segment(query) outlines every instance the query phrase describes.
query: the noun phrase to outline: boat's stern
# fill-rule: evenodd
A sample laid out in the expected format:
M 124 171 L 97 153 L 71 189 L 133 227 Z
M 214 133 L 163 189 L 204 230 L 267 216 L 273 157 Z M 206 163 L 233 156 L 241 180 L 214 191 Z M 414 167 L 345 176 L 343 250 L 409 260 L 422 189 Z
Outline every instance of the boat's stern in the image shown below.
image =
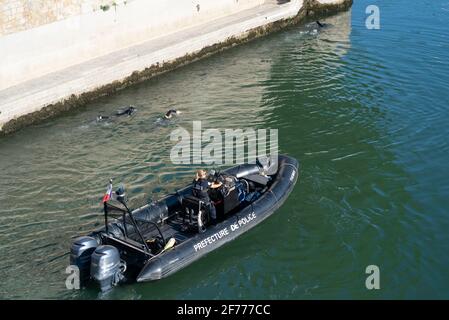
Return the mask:
M 88 282 L 90 280 L 94 280 L 100 287 L 102 291 L 108 290 L 123 280 L 126 269 L 126 263 L 121 259 L 119 251 L 117 248 L 111 245 L 101 245 L 97 239 L 91 236 L 83 236 L 75 239 L 72 244 L 71 249 L 70 262 L 72 266 L 76 266 L 79 270 L 80 280 L 83 284 Z

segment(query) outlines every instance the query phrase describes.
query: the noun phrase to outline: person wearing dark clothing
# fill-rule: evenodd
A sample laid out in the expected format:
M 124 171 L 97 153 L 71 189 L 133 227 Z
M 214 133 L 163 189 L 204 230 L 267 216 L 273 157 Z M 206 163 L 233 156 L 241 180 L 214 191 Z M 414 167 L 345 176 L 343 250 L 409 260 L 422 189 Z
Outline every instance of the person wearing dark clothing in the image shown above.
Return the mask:
M 179 111 L 175 109 L 172 109 L 168 110 L 164 116 L 165 119 L 171 119 L 174 115 L 176 116 L 182 113 L 180 112 L 182 111 Z
M 119 116 L 128 115 L 126 116 L 131 116 L 137 109 L 133 106 L 129 106 L 122 109 L 116 111 L 116 115 Z
M 112 120 L 115 118 L 127 115 L 128 116 L 132 116 L 137 110 L 137 108 L 133 106 L 128 106 L 126 107 L 125 107 L 116 111 L 115 114 L 114 114 L 110 116 L 98 115 L 96 119 L 97 122 L 102 122 L 108 120 Z
M 207 175 L 205 170 L 198 170 L 197 172 L 196 179 L 193 181 L 192 194 L 203 202 L 208 209 L 212 224 L 215 223 L 217 218 L 216 215 L 216 210 L 214 205 L 211 201 L 209 197 L 208 192 L 210 184 L 207 180 Z M 218 187 L 213 185 L 212 187 Z

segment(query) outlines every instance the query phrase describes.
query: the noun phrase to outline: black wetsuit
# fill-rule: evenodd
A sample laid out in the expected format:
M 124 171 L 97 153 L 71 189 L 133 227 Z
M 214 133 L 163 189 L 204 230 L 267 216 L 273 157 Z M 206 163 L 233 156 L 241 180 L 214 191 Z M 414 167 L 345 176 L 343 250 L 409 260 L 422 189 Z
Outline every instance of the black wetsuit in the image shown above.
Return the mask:
M 112 120 L 112 118 L 123 116 L 125 115 L 130 116 L 134 114 L 137 110 L 134 106 L 130 106 L 116 111 L 114 115 L 108 116 L 98 115 L 96 119 L 97 122 L 101 122 L 104 120 Z
M 136 110 L 136 108 L 132 106 L 128 106 L 130 107 L 127 107 L 123 109 L 117 111 L 116 114 L 117 116 L 121 116 L 126 115 L 131 116 Z
M 209 184 L 207 180 L 205 179 L 199 179 L 193 181 L 193 185 L 192 192 L 193 195 L 198 198 L 205 203 L 209 210 L 210 216 L 213 223 L 216 219 L 216 211 L 215 207 L 211 201 L 208 194 Z
M 173 118 L 172 117 L 173 115 L 177 115 L 177 113 L 178 115 L 177 110 L 173 109 L 171 109 L 167 111 L 164 117 L 167 119 Z

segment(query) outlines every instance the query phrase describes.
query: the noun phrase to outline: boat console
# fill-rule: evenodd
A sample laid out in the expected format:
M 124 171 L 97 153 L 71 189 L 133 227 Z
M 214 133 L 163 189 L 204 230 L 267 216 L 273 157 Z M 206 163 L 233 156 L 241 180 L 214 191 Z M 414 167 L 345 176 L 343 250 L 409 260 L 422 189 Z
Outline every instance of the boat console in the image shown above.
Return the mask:
M 214 204 L 217 212 L 217 217 L 219 220 L 224 218 L 235 209 L 244 201 L 245 197 L 245 188 L 244 184 L 239 181 L 235 176 L 224 174 L 218 174 L 215 178 L 215 182 L 219 182 L 220 186 L 216 188 L 211 188 L 208 193 L 211 200 Z

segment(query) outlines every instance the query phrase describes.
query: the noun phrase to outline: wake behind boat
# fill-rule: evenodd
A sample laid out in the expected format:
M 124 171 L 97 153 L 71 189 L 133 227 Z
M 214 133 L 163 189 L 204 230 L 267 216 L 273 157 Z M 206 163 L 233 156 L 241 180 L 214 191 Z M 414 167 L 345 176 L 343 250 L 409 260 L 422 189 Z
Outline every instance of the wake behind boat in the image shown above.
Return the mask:
M 101 229 L 75 239 L 72 244 L 70 259 L 71 265 L 76 265 L 80 271 L 81 280 L 86 283 L 92 280 L 98 283 L 102 290 L 107 290 L 121 282 L 130 281 L 140 282 L 157 280 L 169 276 L 242 234 L 261 222 L 275 212 L 289 196 L 297 181 L 299 164 L 295 159 L 281 154 L 276 158 L 265 157 L 259 158 L 256 164 L 247 164 L 235 166 L 220 173 L 214 173 L 209 176 L 209 180 L 220 181 L 220 187 L 208 191 L 212 203 L 216 212 L 216 221 L 212 223 L 209 206 L 201 199 L 193 195 L 192 186 L 188 186 L 155 202 L 131 211 L 127 206 L 123 188 L 119 188 L 114 195 L 111 181 L 104 199 L 104 212 L 105 226 Z

